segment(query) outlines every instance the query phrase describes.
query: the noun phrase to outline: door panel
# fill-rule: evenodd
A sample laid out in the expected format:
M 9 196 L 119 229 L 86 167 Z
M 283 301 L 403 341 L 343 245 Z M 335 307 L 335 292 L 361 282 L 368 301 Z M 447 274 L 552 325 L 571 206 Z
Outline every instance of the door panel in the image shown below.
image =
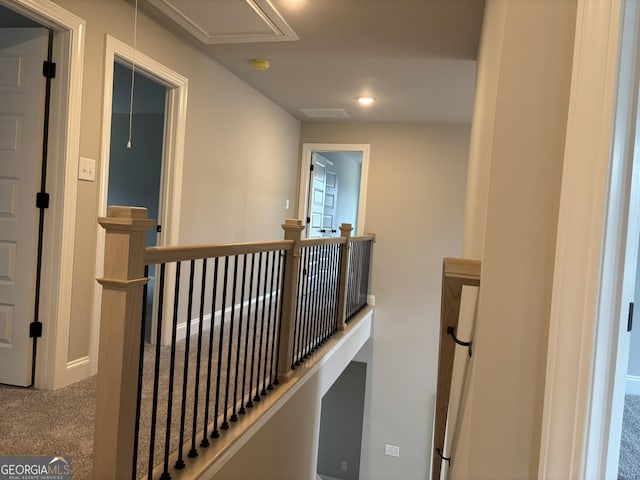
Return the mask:
M 36 193 L 39 192 L 45 79 L 42 74 L 42 63 L 46 55 L 48 36 L 47 30 L 43 28 L 23 28 L 19 29 L 0 29 L 0 383 L 25 386 L 30 383 L 31 367 L 31 340 L 28 333 L 34 306 L 35 256 L 37 245 L 38 210 L 35 206 Z

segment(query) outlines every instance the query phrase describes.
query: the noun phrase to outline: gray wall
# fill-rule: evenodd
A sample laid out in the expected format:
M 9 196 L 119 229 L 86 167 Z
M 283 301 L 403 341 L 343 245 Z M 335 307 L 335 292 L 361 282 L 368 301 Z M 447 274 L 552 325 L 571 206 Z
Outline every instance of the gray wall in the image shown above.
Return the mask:
M 360 478 L 370 480 L 427 479 L 432 431 L 432 422 L 436 384 L 442 260 L 444 256 L 460 256 L 469 140 L 469 125 L 413 124 L 371 124 L 315 123 L 302 125 L 301 143 L 362 143 L 371 145 L 365 230 L 376 233 L 372 289 L 377 301 L 373 337 L 355 359 L 368 363 Z M 384 456 L 384 444 L 399 445 L 400 458 Z
M 322 399 L 318 461 L 317 469 L 318 473 L 342 480 L 359 480 L 365 390 L 366 382 L 366 362 L 351 362 Z M 342 462 L 346 462 L 346 470 L 342 470 Z
M 296 208 L 299 156 L 298 152 L 299 122 L 204 54 L 175 37 L 140 12 L 138 20 L 137 47 L 139 51 L 188 78 L 188 91 L 184 166 L 179 243 L 231 242 L 282 238 L 281 224 L 284 218 L 292 216 Z M 133 8 L 129 2 L 117 0 L 103 1 L 57 0 L 58 4 L 86 20 L 80 144 L 80 156 L 97 160 L 98 173 L 101 148 L 105 37 L 107 33 L 130 45 L 132 36 Z M 68 354 L 70 360 L 85 357 L 89 352 L 95 268 L 99 179 L 95 182 L 79 182 L 75 234 L 72 297 Z M 291 209 L 285 210 L 285 199 L 291 199 Z

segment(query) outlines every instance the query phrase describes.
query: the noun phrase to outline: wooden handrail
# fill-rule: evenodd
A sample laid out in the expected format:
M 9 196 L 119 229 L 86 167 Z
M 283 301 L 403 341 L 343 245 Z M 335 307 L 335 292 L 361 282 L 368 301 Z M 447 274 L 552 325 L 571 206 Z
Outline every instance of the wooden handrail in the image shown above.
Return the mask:
M 169 246 L 147 247 L 145 257 L 145 263 L 149 265 L 187 260 L 220 257 L 264 252 L 278 250 L 291 250 L 293 246 L 293 240 L 277 240 L 279 241 L 261 242 L 229 243 L 183 246 Z
M 456 344 L 464 345 L 471 349 L 471 341 L 465 343 L 455 337 L 458 326 L 463 286 L 480 287 L 481 262 L 477 260 L 454 258 L 443 258 L 440 338 L 435 421 L 433 443 L 432 480 L 440 480 L 442 463 L 445 458 L 444 444 L 445 440 L 453 371 L 453 364 Z

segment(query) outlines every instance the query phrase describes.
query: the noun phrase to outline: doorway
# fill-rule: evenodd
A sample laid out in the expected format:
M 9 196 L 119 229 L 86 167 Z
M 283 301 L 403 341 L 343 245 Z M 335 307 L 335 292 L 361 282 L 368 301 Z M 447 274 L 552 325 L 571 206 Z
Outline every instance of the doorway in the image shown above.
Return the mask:
M 112 125 L 114 104 L 114 78 L 116 69 L 125 68 L 123 76 L 132 71 L 135 59 L 135 71 L 143 76 L 140 82 L 151 82 L 156 90 L 165 92 L 165 100 L 162 125 L 161 167 L 159 186 L 159 194 L 148 193 L 148 198 L 130 199 L 136 202 L 152 202 L 151 197 L 158 199 L 156 220 L 162 231 L 149 233 L 149 242 L 161 245 L 175 245 L 178 240 L 185 130 L 188 81 L 185 77 L 111 36 L 107 34 L 106 41 L 105 68 L 105 85 L 103 101 L 103 125 Z M 100 216 L 106 216 L 110 200 L 114 201 L 115 183 L 110 188 L 112 128 L 103 128 L 101 147 L 99 202 L 98 211 Z M 91 332 L 91 373 L 95 374 L 97 370 L 100 324 L 100 317 L 102 302 L 102 288 L 97 282 L 94 288 L 94 302 Z M 105 233 L 98 225 L 96 257 L 96 277 L 101 279 L 104 269 Z M 126 172 L 131 172 L 131 168 L 136 159 L 131 157 L 121 168 Z M 163 328 L 162 344 L 170 342 L 170 328 Z M 151 328 L 147 328 L 147 338 L 154 338 L 155 325 L 151 324 Z M 137 142 L 134 127 L 131 145 L 133 149 Z M 144 96 L 135 86 L 136 79 L 134 83 L 134 102 L 136 95 Z M 125 150 L 128 139 L 128 118 L 126 124 L 127 137 L 124 144 Z M 171 315 L 164 315 L 165 321 L 169 321 Z M 122 141 L 114 140 L 122 149 Z
M 117 61 L 114 63 L 109 170 L 107 205 L 138 206 L 147 208 L 149 219 L 159 219 L 162 176 L 165 114 L 167 87 L 137 71 L 133 72 L 132 68 Z M 154 266 L 150 266 L 145 309 L 145 339 L 150 342 L 151 336 L 155 278 Z M 158 245 L 158 238 L 161 232 L 161 224 L 147 233 L 147 247 Z M 132 112 L 130 112 L 130 98 L 132 79 L 135 90 Z
M 39 178 L 44 188 L 39 190 L 47 194 L 50 200 L 43 216 L 43 235 L 40 267 L 42 275 L 38 302 L 32 299 L 27 322 L 36 318 L 34 307 L 38 306 L 43 336 L 39 337 L 33 382 L 36 388 L 52 389 L 71 383 L 74 369 L 67 362 L 69 320 L 70 315 L 72 272 L 69 266 L 73 265 L 76 210 L 78 165 L 84 36 L 80 32 L 85 28 L 85 21 L 51 2 L 46 4 L 24 0 L 0 0 L 2 26 L 10 26 L 5 22 L 20 22 L 11 26 L 43 27 L 48 30 L 53 39 L 51 53 L 52 59 L 57 67 L 50 89 L 51 99 L 49 133 L 48 142 L 40 141 L 40 146 L 47 144 L 47 176 Z M 24 78 L 28 83 L 32 73 L 40 82 L 42 78 L 42 61 L 48 55 L 44 54 L 37 69 Z M 15 243 L 7 242 L 2 254 L 12 256 Z M 4 317 L 0 322 L 7 321 L 16 313 L 6 308 L 2 310 Z M 14 337 L 23 332 L 5 330 L 4 334 Z M 2 76 L 5 81 L 10 70 L 1 68 Z M 23 125 L 14 118 L 13 125 L 22 129 Z M 12 192 L 10 196 L 18 192 L 10 187 L 3 193 Z M 35 195 L 28 200 L 31 207 L 35 202 Z M 30 267 L 22 265 L 19 269 L 28 271 Z M 28 353 L 28 360 L 31 365 L 32 352 Z M 47 195 L 43 194 L 42 199 L 45 206 Z M 39 174 L 39 167 L 31 165 Z M 36 292 L 31 288 L 27 288 L 31 294 Z M 36 158 L 43 158 L 41 153 Z
M 304 144 L 301 166 L 299 210 L 299 218 L 304 219 L 306 223 L 306 238 L 312 238 L 340 236 L 340 226 L 343 222 L 353 225 L 353 235 L 364 235 L 364 226 L 369 155 L 369 145 L 341 144 Z

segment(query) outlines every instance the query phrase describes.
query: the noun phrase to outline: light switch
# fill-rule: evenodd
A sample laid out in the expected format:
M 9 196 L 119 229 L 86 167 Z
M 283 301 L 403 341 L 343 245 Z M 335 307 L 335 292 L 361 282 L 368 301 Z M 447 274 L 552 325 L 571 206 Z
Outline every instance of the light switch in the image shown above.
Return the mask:
M 400 449 L 399 446 L 391 445 L 386 444 L 388 445 L 385 445 L 385 455 L 389 456 L 398 457 L 399 457 L 400 453 Z
M 92 159 L 80 157 L 79 164 L 79 168 L 78 177 L 80 180 L 91 181 L 95 181 L 95 168 L 96 162 Z

